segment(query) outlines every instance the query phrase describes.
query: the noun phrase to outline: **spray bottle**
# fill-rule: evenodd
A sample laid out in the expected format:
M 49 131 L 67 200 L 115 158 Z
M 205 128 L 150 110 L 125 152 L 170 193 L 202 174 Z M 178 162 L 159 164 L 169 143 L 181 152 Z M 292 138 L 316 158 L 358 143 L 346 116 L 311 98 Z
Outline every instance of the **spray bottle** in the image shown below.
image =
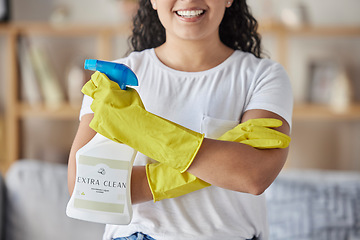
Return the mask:
M 76 177 L 75 186 L 71 197 L 67 205 L 66 212 L 67 216 L 78 219 L 88 221 L 109 224 L 125 225 L 130 223 L 132 218 L 132 213 L 130 184 L 132 168 L 136 153 L 134 149 L 124 144 L 115 142 L 97 133 L 88 143 L 77 151 L 76 156 Z M 121 89 L 125 90 L 127 85 L 138 86 L 137 76 L 126 66 L 122 64 L 97 60 L 89 59 L 85 61 L 85 69 L 102 72 L 107 75 L 109 79 L 118 83 Z

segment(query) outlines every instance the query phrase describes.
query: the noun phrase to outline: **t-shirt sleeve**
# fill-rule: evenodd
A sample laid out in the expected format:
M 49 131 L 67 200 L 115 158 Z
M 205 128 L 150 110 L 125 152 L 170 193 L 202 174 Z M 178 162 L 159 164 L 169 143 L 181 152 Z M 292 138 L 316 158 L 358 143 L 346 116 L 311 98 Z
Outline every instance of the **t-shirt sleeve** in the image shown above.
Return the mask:
M 271 61 L 267 61 L 263 64 L 261 64 L 254 75 L 253 84 L 250 90 L 251 94 L 246 107 L 245 111 L 253 109 L 260 109 L 269 111 L 273 112 L 277 114 L 286 120 L 291 128 L 292 124 L 293 100 L 292 87 L 288 76 L 284 68 L 279 64 Z
M 91 109 L 90 107 L 93 100 L 92 98 L 86 95 L 84 95 L 81 108 L 80 110 L 79 119 L 80 121 L 83 115 L 84 116 L 86 114 L 94 113 Z

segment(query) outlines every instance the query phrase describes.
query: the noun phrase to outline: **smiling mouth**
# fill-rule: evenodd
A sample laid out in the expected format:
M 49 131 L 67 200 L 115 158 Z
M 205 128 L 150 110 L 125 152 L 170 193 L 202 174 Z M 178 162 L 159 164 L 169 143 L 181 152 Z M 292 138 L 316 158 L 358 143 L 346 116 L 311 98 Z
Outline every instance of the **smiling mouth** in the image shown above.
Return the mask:
M 187 10 L 183 11 L 176 11 L 176 14 L 181 17 L 186 18 L 190 18 L 197 17 L 205 13 L 205 11 L 203 10 Z

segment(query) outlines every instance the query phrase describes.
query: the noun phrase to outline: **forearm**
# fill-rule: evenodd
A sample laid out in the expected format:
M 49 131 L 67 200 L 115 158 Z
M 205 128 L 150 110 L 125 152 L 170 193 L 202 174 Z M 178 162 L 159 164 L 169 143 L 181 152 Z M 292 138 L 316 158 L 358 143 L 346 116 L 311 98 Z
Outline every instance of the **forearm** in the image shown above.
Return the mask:
M 82 147 L 86 144 L 95 136 L 96 132 L 89 127 L 89 124 L 93 117 L 93 114 L 88 114 L 83 116 L 81 120 L 75 137 L 73 142 L 69 156 L 68 163 L 68 189 L 71 196 L 72 193 L 75 185 L 76 173 L 76 152 Z
M 209 139 L 205 139 L 196 157 L 188 170 L 188 172 L 205 181 L 213 185 L 227 189 L 242 192 L 260 195 L 273 181 L 279 173 L 285 162 L 288 149 L 259 150 L 241 143 L 221 141 Z
M 132 204 L 136 204 L 153 200 L 153 198 L 148 182 L 146 174 L 145 166 L 134 166 L 132 170 L 131 185 L 131 198 Z

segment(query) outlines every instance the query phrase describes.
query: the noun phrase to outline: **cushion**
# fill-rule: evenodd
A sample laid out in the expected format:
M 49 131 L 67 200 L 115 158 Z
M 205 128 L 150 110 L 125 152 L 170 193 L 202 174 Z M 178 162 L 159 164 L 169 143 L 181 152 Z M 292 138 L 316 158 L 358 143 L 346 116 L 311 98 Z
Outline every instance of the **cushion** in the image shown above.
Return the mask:
M 7 193 L 6 222 L 6 239 L 11 240 L 36 239 L 37 240 L 65 240 L 79 239 L 96 240 L 101 240 L 105 225 L 101 224 L 72 219 L 66 216 L 65 211 L 69 196 L 67 185 L 67 166 L 63 164 L 49 163 L 33 160 L 19 160 L 11 166 L 6 176 Z
M 270 232 L 270 240 L 360 240 L 360 176 L 359 172 L 341 171 L 300 170 L 287 170 L 282 172 L 266 192 L 269 218 Z

